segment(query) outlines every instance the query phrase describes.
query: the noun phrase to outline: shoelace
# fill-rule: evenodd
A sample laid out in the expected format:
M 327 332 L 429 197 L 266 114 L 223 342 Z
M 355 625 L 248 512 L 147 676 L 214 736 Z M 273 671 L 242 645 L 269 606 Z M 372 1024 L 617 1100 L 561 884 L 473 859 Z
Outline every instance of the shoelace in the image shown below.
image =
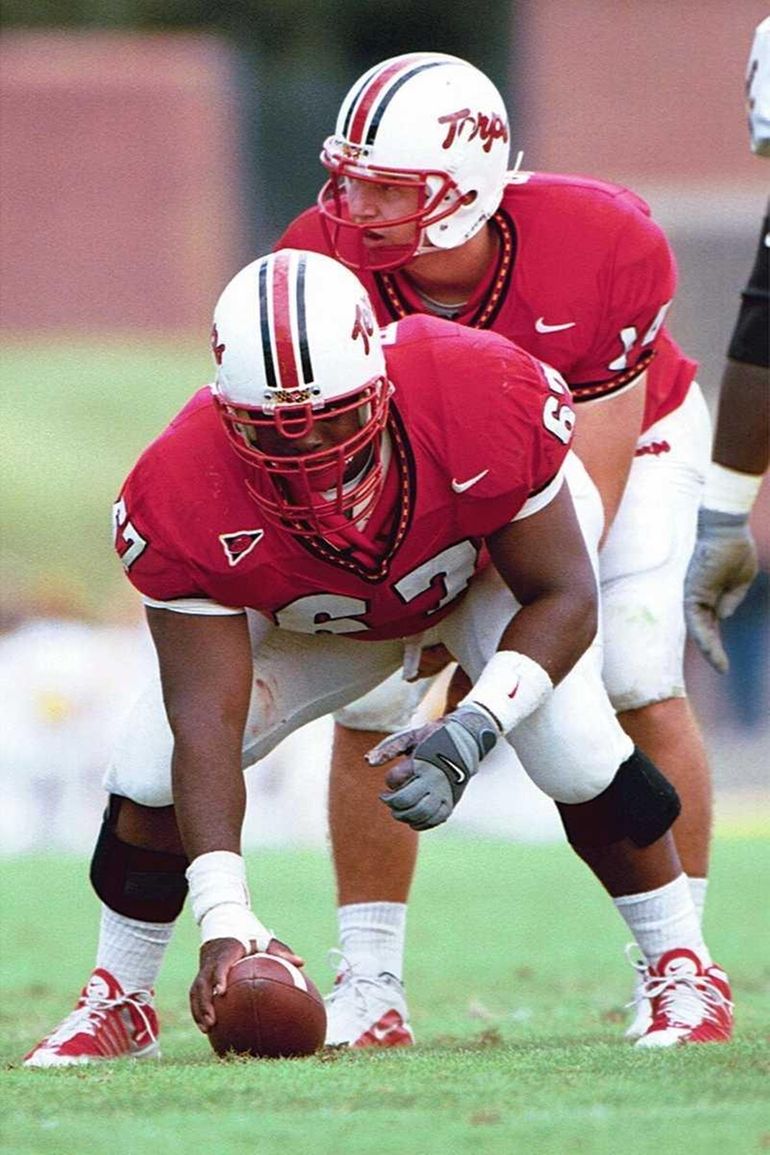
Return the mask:
M 366 987 L 377 988 L 382 981 L 380 977 L 359 974 L 341 950 L 332 947 L 327 954 L 327 960 L 330 967 L 337 976 L 337 981 L 325 1001 L 330 1004 L 343 997 L 351 989 L 361 1015 L 367 1015 L 369 1004 Z
M 354 978 L 354 968 L 342 951 L 336 948 L 331 948 L 327 953 L 327 963 L 329 967 L 335 974 L 335 983 L 330 993 L 325 998 L 328 1003 L 336 1001 L 343 993 L 343 987 Z
M 627 960 L 633 969 L 641 976 L 645 976 L 647 972 L 648 968 L 637 943 L 633 941 L 627 943 L 624 952 Z
M 81 1006 L 73 1010 L 46 1042 L 46 1047 L 51 1047 L 66 1042 L 79 1033 L 95 1036 L 97 1028 L 104 1020 L 108 1012 L 126 1006 L 131 1006 L 136 1010 L 151 1041 L 155 1043 L 157 1036 L 145 1007 L 152 1001 L 152 992 L 148 990 L 140 990 L 131 994 L 111 999 L 89 999 Z
M 651 1000 L 660 999 L 661 1009 L 672 1025 L 692 1028 L 705 1020 L 719 1022 L 718 1011 L 732 1009 L 732 1003 L 706 975 L 670 975 L 658 976 L 648 974 L 644 984 L 644 995 Z
M 632 1000 L 625 1004 L 625 1008 L 636 1008 L 648 997 L 645 990 L 648 973 L 648 967 L 636 942 L 632 941 L 625 945 L 625 955 L 627 960 L 636 973 L 634 996 Z

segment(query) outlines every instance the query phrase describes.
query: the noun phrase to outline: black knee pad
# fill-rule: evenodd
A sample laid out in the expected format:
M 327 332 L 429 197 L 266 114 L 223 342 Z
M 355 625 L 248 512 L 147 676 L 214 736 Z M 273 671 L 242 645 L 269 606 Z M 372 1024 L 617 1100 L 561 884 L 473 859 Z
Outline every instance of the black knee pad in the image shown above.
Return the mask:
M 593 800 L 579 804 L 557 804 L 568 839 L 575 849 L 607 846 L 627 838 L 640 847 L 649 846 L 665 834 L 680 813 L 681 805 L 678 793 L 670 782 L 642 752 L 635 748 L 634 753 L 621 765 L 609 786 Z
M 187 894 L 188 886 L 185 875 L 188 860 L 185 856 L 145 849 L 124 842 L 115 834 L 114 826 L 119 806 L 117 799 L 113 795 L 104 819 L 91 862 L 90 881 L 98 897 L 112 910 L 129 918 L 149 922 L 165 923 L 174 921 L 181 911 Z

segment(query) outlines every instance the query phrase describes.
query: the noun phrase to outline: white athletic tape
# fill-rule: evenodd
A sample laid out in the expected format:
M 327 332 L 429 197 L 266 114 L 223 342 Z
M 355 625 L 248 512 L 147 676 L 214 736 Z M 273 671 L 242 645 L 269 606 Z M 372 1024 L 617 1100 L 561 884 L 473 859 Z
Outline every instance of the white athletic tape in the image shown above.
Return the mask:
M 284 967 L 288 974 L 291 978 L 294 986 L 307 992 L 308 990 L 307 981 L 301 970 L 285 958 L 262 951 L 260 951 L 254 954 L 246 956 L 235 963 L 231 971 L 240 964 L 255 958 L 265 958 Z
M 515 651 L 497 651 L 488 662 L 478 679 L 460 705 L 482 705 L 498 723 L 503 734 L 508 734 L 521 721 L 537 709 L 552 691 L 553 685 L 549 676 L 542 666 L 531 658 Z
M 735 515 L 744 515 L 751 511 L 762 483 L 763 476 L 740 472 L 713 462 L 709 465 L 702 502 L 703 507 L 724 513 Z
M 191 905 L 195 920 L 201 930 L 201 943 L 220 938 L 236 938 L 248 952 L 254 942 L 259 950 L 264 950 L 273 936 L 251 910 L 244 860 L 239 854 L 226 851 L 214 851 L 199 856 L 190 863 L 186 875 L 189 884 Z

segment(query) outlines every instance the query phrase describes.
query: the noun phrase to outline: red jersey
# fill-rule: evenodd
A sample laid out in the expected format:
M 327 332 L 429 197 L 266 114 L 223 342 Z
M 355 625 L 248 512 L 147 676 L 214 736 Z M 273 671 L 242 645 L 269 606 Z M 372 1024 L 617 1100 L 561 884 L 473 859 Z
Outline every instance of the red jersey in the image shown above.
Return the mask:
M 256 609 L 277 625 L 294 631 L 343 633 L 364 641 L 417 635 L 439 621 L 463 595 L 474 573 L 489 563 L 482 539 L 514 519 L 531 496 L 545 491 L 565 460 L 574 417 L 567 389 L 555 373 L 496 334 L 478 332 L 435 318 L 417 315 L 392 326 L 385 336 L 387 371 L 394 388 L 388 428 L 392 455 L 381 497 L 361 532 L 369 548 L 335 548 L 321 538 L 299 538 L 264 520 L 244 483 L 263 484 L 259 476 L 233 452 L 214 406 L 210 386 L 199 390 L 155 442 L 143 453 L 126 482 L 116 509 L 116 548 L 133 584 L 150 599 L 207 598 L 224 606 Z
M 520 172 L 511 178 L 492 224 L 500 237 L 499 258 L 475 293 L 453 319 L 468 326 L 494 329 L 558 370 L 567 381 L 577 402 L 610 395 L 624 388 L 649 365 L 643 430 L 679 406 L 695 374 L 697 364 L 683 355 L 663 324 L 677 285 L 674 257 L 663 232 L 651 219 L 648 205 L 629 189 L 580 177 Z M 402 271 L 360 274 L 381 325 L 406 314 L 431 310 Z M 276 246 L 313 250 L 331 255 L 322 230 L 317 207 L 306 211 L 290 225 Z

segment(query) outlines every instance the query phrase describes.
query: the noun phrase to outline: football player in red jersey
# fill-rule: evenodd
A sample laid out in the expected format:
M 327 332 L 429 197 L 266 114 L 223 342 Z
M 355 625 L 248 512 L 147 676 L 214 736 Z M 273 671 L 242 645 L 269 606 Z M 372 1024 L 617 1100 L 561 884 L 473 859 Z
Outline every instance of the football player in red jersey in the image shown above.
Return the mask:
M 596 578 L 584 531 L 597 537 L 596 493 L 569 449 L 574 419 L 569 392 L 558 374 L 503 338 L 424 316 L 407 317 L 380 335 L 365 291 L 353 273 L 321 254 L 285 249 L 247 265 L 225 288 L 214 313 L 215 386 L 201 389 L 142 455 L 124 485 L 115 512 L 115 545 L 133 585 L 143 594 L 160 674 L 134 709 L 107 775 L 110 802 L 90 871 L 104 911 L 97 966 L 75 1010 L 24 1061 L 34 1067 L 157 1054 L 157 1025 L 151 994 L 171 927 L 189 891 L 202 945 L 190 1006 L 200 1030 L 209 1031 L 232 964 L 250 952 L 266 949 L 303 964 L 252 912 L 240 848 L 246 794 L 242 772 L 301 724 L 344 704 L 398 670 L 409 642 L 445 645 L 473 682 L 466 697 L 435 723 L 385 739 L 369 756 L 375 766 L 392 761 L 381 800 L 401 825 L 421 832 L 447 821 L 482 761 L 503 737 L 509 737 L 536 784 L 556 799 L 569 841 L 605 886 L 641 947 L 654 989 L 656 1015 L 643 1047 L 728 1040 L 732 1008 L 726 975 L 712 963 L 670 830 L 679 808 L 676 791 L 619 726 L 600 679 Z
M 580 408 L 574 447 L 600 490 L 606 516 L 600 570 L 605 642 L 604 681 L 624 729 L 678 787 L 683 807 L 673 831 L 697 907 L 703 914 L 710 843 L 712 787 L 705 749 L 687 698 L 683 673 L 684 640 L 683 579 L 693 544 L 699 500 L 709 452 L 709 416 L 690 361 L 666 331 L 665 318 L 676 289 L 672 250 L 641 199 L 625 188 L 579 177 L 509 171 L 509 128 L 504 102 L 488 78 L 463 60 L 434 53 L 414 53 L 383 62 L 356 81 L 342 103 L 334 133 L 325 142 L 321 158 L 330 175 L 317 204 L 292 223 L 278 243 L 330 253 L 358 271 L 381 324 L 417 312 L 435 313 L 474 328 L 497 330 L 560 371 Z M 389 1000 L 377 997 L 377 973 L 402 975 L 406 903 L 417 851 L 412 832 L 389 830 L 377 804 L 378 783 L 360 768 L 372 734 L 403 726 L 420 695 L 397 679 L 337 718 L 330 792 L 330 821 L 338 884 L 340 944 L 351 966 L 330 997 L 330 1041 L 357 1043 Z M 650 1020 L 641 971 L 636 1012 L 628 1033 L 637 1036 Z M 424 649 L 420 673 L 432 673 L 442 655 Z

